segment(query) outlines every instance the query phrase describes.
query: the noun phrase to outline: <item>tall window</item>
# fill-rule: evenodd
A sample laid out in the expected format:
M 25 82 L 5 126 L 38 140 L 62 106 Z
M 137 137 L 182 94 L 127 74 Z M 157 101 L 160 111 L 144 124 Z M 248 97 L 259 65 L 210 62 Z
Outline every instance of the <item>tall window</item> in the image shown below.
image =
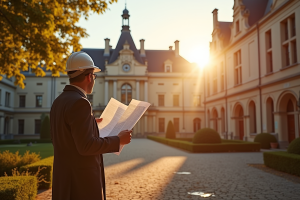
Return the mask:
M 125 104 L 129 104 L 132 99 L 132 87 L 128 84 L 124 84 L 121 88 L 121 102 Z
M 42 95 L 36 95 L 36 107 L 42 107 L 42 104 L 43 100 Z
M 238 85 L 242 83 L 242 73 L 241 58 L 241 50 L 240 50 L 235 53 L 234 54 L 234 73 L 235 85 Z
M 18 122 L 18 134 L 24 134 L 24 119 L 19 119 Z
M 201 106 L 201 96 L 199 95 L 194 95 L 193 104 L 193 105 L 197 107 Z
M 35 122 L 35 134 L 40 134 L 41 124 L 41 120 L 40 119 L 36 119 Z
M 11 93 L 7 92 L 5 94 L 5 107 L 9 107 L 10 105 L 10 94 Z
M 224 65 L 222 61 L 221 66 L 221 71 L 220 69 L 221 73 L 221 91 L 224 91 L 225 87 L 225 74 Z
M 173 118 L 174 122 L 173 125 L 174 123 L 175 132 L 179 132 L 179 118 L 174 118 L 174 120 Z
M 93 105 L 93 95 L 92 94 L 88 94 L 87 97 L 87 98 L 89 101 L 92 107 Z
M 265 43 L 266 47 L 267 67 L 267 73 L 269 73 L 273 72 L 273 66 L 272 49 L 272 39 L 271 30 L 270 30 L 266 32 L 265 37 L 266 45 Z
M 179 106 L 179 95 L 173 95 L 173 106 Z
M 158 106 L 164 106 L 164 95 L 158 95 Z
M 213 69 L 213 92 L 214 94 L 217 93 L 217 69 L 216 65 Z
M 193 126 L 194 132 L 196 132 L 201 129 L 201 120 L 199 118 L 195 118 L 193 121 Z
M 25 97 L 27 96 L 23 95 L 20 95 L 19 98 L 19 107 L 25 107 L 25 100 L 26 98 Z
M 165 119 L 163 118 L 159 118 L 159 132 L 165 132 Z
M 283 67 L 287 67 L 298 62 L 297 55 L 296 35 L 296 19 L 294 14 L 292 15 L 281 22 L 281 32 L 282 52 L 282 65 Z

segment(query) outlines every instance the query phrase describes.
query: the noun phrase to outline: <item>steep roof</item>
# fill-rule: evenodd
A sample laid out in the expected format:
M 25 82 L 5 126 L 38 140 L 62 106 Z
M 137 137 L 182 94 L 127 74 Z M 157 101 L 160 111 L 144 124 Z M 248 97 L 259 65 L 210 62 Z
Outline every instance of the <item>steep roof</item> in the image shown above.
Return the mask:
M 231 27 L 232 22 L 219 22 L 219 26 L 221 34 L 223 38 L 223 43 L 224 47 L 228 45 L 229 43 L 229 42 L 231 35 L 231 30 L 230 25 Z
M 258 22 L 265 14 L 266 8 L 269 2 L 269 0 L 243 0 L 243 4 L 245 5 L 246 9 L 247 9 L 251 12 L 250 13 L 248 20 L 249 26 L 251 26 Z
M 85 52 L 89 55 L 90 55 L 93 60 L 95 65 L 101 69 L 101 71 L 104 71 L 105 69 L 105 62 L 106 58 L 108 61 L 108 57 L 103 56 L 104 52 L 104 49 L 99 49 L 84 48 L 84 49 L 80 50 Z M 110 52 L 110 56 L 111 55 L 113 51 L 111 48 Z
M 136 47 L 131 35 L 129 31 L 122 31 L 122 32 L 116 47 L 110 57 L 109 62 L 109 63 L 113 63 L 118 58 L 119 54 L 119 52 L 123 49 L 123 45 L 127 39 L 128 44 L 130 45 L 130 49 L 134 52 L 134 56 L 137 61 L 141 63 L 144 63 L 140 56 L 140 54 Z
M 172 50 L 145 50 L 146 54 L 146 58 L 148 63 L 148 71 L 151 72 L 164 72 L 164 62 L 169 59 L 172 63 L 172 72 L 191 72 L 192 68 L 192 65 L 187 60 L 180 56 L 176 57 L 174 51 Z

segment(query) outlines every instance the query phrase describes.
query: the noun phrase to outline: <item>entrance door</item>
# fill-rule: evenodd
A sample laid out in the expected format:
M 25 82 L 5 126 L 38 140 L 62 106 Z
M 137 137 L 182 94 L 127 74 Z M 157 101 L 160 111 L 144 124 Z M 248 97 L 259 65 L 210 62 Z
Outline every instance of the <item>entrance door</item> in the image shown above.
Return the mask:
M 240 122 L 239 120 L 239 139 L 242 140 L 243 140 L 244 136 L 244 124 L 242 119 Z
M 288 137 L 289 143 L 295 139 L 295 124 L 294 115 L 287 115 L 287 119 L 288 131 Z

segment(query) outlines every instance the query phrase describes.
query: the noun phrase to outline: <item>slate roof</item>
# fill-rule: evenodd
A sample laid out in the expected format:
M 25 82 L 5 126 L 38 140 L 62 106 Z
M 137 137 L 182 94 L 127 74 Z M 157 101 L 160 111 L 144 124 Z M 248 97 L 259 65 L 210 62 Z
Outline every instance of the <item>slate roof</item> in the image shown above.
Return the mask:
M 180 56 L 176 57 L 175 55 L 175 51 L 171 50 L 145 50 L 146 54 L 146 58 L 148 63 L 148 71 L 151 72 L 164 72 L 164 62 L 169 59 L 172 63 L 172 72 L 191 72 L 192 68 L 192 65 L 187 60 Z
M 231 35 L 231 30 L 230 25 L 231 27 L 232 22 L 219 22 L 219 26 L 221 33 L 222 37 L 224 37 L 223 42 L 224 42 L 223 44 L 225 48 L 229 43 L 229 42 Z
M 269 0 L 243 0 L 243 4 L 245 5 L 246 9 L 247 9 L 251 12 L 250 13 L 248 20 L 249 26 L 251 26 L 258 22 L 265 14 L 266 8 L 269 2 Z
M 85 52 L 89 55 L 90 55 L 93 60 L 95 65 L 101 69 L 101 71 L 104 71 L 105 69 L 105 62 L 106 58 L 107 60 L 110 58 L 103 56 L 104 52 L 104 49 L 95 49 L 83 48 L 85 49 L 80 50 Z M 113 51 L 111 48 L 110 52 L 110 56 L 111 55 Z
M 119 54 L 119 52 L 123 49 L 123 45 L 127 39 L 128 44 L 130 45 L 130 49 L 134 52 L 134 56 L 137 61 L 143 64 L 145 64 L 144 63 L 141 57 L 139 52 L 136 47 L 131 35 L 129 31 L 122 31 L 118 42 L 116 47 L 111 55 L 109 60 L 109 64 L 114 62 L 118 58 Z

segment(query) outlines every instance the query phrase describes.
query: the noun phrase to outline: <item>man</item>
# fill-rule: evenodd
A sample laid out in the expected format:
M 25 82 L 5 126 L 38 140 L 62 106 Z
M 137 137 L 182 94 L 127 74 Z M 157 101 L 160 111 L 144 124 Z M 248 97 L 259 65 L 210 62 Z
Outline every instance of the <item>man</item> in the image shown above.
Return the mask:
M 105 191 L 105 180 L 102 153 L 118 152 L 120 145 L 124 145 L 130 143 L 131 139 L 131 130 L 125 130 L 120 132 L 118 136 L 100 138 L 97 123 L 101 123 L 102 119 L 95 119 L 93 115 L 91 105 L 86 95 L 92 93 L 96 77 L 95 71 L 99 73 L 100 69 L 94 65 L 93 61 L 89 55 L 83 52 L 75 52 L 68 58 L 66 70 L 68 73 L 70 84 L 65 87 L 62 93 L 56 99 L 53 103 L 50 114 L 51 128 L 51 135 L 54 148 L 54 160 L 53 173 L 52 196 L 53 200 L 106 200 Z

